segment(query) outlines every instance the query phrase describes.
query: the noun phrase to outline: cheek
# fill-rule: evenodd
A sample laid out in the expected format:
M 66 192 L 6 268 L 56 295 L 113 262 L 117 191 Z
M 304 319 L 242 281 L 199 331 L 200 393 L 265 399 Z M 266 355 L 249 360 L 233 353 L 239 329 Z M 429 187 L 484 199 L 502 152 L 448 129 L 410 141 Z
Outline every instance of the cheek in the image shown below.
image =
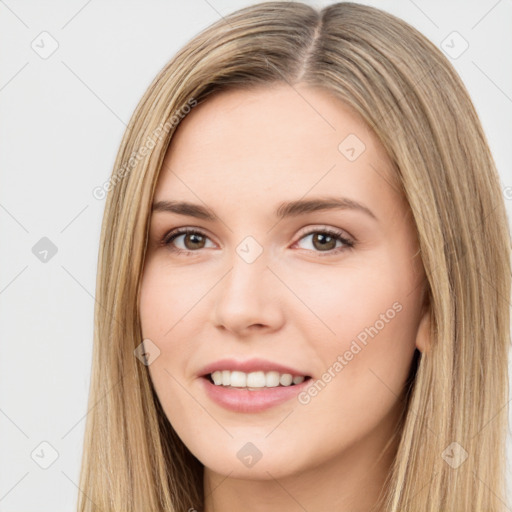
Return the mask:
M 166 288 L 161 285 L 154 270 L 151 266 L 146 265 L 143 275 L 141 284 L 139 306 L 140 319 L 143 338 L 149 338 L 155 341 L 157 338 L 161 338 L 164 332 L 164 306 L 168 299 Z
M 140 294 L 140 317 L 143 336 L 162 341 L 172 339 L 180 321 L 184 318 L 186 324 L 187 316 L 195 303 L 197 303 L 204 291 L 204 286 L 202 287 L 188 274 L 175 269 L 169 269 L 155 257 L 145 268 L 142 280 Z
M 155 389 L 163 404 L 172 403 L 174 407 L 179 407 L 183 386 L 187 387 L 193 379 L 190 363 L 198 349 L 201 336 L 202 323 L 197 319 L 195 307 L 200 307 L 199 300 L 205 292 L 204 287 L 195 283 L 186 272 L 170 271 L 156 261 L 151 265 L 146 267 L 143 275 L 140 292 L 140 302 L 139 311 L 143 339 L 150 339 L 159 349 L 159 355 L 148 367 Z
M 160 352 L 158 356 L 148 367 L 150 379 L 166 416 L 175 429 L 182 437 L 184 432 L 188 432 L 195 423 L 195 417 L 202 412 L 197 409 L 197 405 L 185 389 L 189 389 L 190 383 L 184 373 L 187 367 L 187 362 L 193 355 L 194 348 L 191 343 L 184 340 L 194 340 L 194 336 L 183 334 L 183 326 L 180 320 L 185 313 L 183 304 L 177 292 L 181 286 L 174 280 L 162 279 L 162 272 L 154 272 L 150 269 L 145 272 L 141 286 L 140 301 L 140 314 L 143 339 L 149 338 L 156 344 Z M 171 307 L 176 303 L 178 307 Z
M 402 406 L 400 398 L 409 373 L 414 350 L 414 306 L 406 302 L 406 297 L 391 293 L 376 294 L 368 297 L 361 293 L 338 298 L 337 305 L 324 320 L 336 330 L 336 336 L 317 336 L 317 353 L 322 362 L 323 372 L 307 390 L 300 395 L 295 418 L 316 418 L 319 423 L 315 429 L 319 437 L 329 442 L 320 442 L 310 457 L 320 457 L 331 452 L 340 452 L 373 432 L 385 443 L 385 439 L 393 429 L 398 413 Z
M 332 271 L 324 277 L 317 275 L 315 279 L 309 276 L 307 282 L 302 283 L 301 289 L 307 290 L 300 296 L 320 320 L 311 322 L 312 315 L 302 316 L 298 327 L 308 340 L 314 340 L 324 374 L 327 385 L 334 393 L 329 399 L 342 396 L 346 397 L 345 406 L 351 408 L 365 401 L 371 409 L 377 402 L 390 404 L 401 392 L 409 371 L 415 348 L 415 339 L 419 318 L 419 305 L 417 294 L 412 292 L 415 284 L 402 266 L 367 265 L 364 270 L 354 268 L 337 273 Z M 367 271 L 375 267 L 378 271 Z
M 193 354 L 193 342 L 199 338 L 194 335 L 193 329 L 197 323 L 192 321 L 194 298 L 194 286 L 184 286 L 179 272 L 173 272 L 172 278 L 167 270 L 156 262 L 145 269 L 141 285 L 140 296 L 140 318 L 143 339 L 149 338 L 160 348 L 160 355 L 151 366 L 150 370 L 164 367 L 170 371 L 174 371 L 173 367 L 179 364 L 183 368 L 183 363 L 191 351 Z

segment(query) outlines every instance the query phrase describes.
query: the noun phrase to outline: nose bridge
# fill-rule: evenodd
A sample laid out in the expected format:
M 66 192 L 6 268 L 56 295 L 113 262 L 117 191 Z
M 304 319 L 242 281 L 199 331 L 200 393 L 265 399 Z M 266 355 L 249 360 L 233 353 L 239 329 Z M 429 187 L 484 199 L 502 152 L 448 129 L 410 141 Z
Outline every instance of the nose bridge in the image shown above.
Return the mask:
M 253 298 L 258 298 L 261 291 L 266 296 L 265 289 L 268 285 L 267 280 L 269 257 L 270 251 L 266 249 L 252 236 L 247 236 L 236 246 L 234 251 L 230 260 L 231 266 L 231 270 L 227 278 L 227 292 L 239 294 L 239 300 L 246 300 L 246 294 Z
M 229 259 L 230 270 L 219 285 L 214 308 L 215 312 L 214 324 L 223 325 L 229 330 L 241 330 L 254 324 L 270 326 L 275 326 L 281 317 L 281 312 L 275 300 L 275 285 L 269 281 L 275 278 L 267 267 L 270 263 L 270 251 L 266 249 L 252 237 L 248 236 L 235 248 Z

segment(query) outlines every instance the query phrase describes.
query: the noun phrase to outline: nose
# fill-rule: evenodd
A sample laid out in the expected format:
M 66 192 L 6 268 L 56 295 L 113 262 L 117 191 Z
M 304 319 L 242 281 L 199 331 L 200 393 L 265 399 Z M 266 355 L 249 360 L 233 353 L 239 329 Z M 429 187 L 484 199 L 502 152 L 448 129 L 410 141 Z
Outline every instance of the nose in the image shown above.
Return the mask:
M 271 332 L 280 328 L 284 322 L 283 299 L 284 287 L 273 271 L 268 268 L 269 261 L 264 252 L 254 262 L 247 262 L 235 252 L 230 262 L 232 264 L 230 269 L 216 286 L 216 291 L 214 295 L 214 306 L 212 310 L 212 323 L 216 328 L 228 331 L 241 337 L 260 332 Z

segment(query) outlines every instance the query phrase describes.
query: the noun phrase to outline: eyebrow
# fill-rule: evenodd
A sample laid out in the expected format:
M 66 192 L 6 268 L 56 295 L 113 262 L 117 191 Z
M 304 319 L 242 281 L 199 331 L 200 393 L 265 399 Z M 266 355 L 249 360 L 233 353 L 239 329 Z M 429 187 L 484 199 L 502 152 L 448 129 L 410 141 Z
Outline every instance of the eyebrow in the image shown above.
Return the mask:
M 322 197 L 305 200 L 303 199 L 280 203 L 273 214 L 278 218 L 283 219 L 289 217 L 294 217 L 313 212 L 335 210 L 353 210 L 360 211 L 375 220 L 378 219 L 371 210 L 362 204 L 348 198 Z M 216 215 L 209 209 L 201 205 L 183 201 L 165 200 L 154 202 L 152 206 L 152 212 L 168 212 L 192 217 L 208 221 L 213 221 L 217 220 Z

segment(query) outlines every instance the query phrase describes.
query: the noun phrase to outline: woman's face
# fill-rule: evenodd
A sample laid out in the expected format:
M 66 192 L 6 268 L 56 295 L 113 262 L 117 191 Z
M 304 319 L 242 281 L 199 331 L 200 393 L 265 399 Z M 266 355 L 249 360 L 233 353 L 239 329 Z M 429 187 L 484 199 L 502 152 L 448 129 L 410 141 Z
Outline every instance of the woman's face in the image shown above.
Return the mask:
M 155 195 L 146 260 L 141 289 L 140 316 L 147 351 L 159 354 L 149 365 L 151 379 L 168 419 L 187 447 L 212 472 L 243 478 L 264 479 L 288 476 L 326 464 L 371 464 L 392 433 L 403 404 L 400 398 L 416 347 L 423 349 L 426 318 L 422 309 L 424 276 L 412 217 L 392 180 L 392 166 L 383 148 L 364 122 L 339 100 L 320 89 L 280 85 L 252 90 L 223 92 L 196 107 L 180 124 L 167 153 Z M 193 233 L 175 233 L 185 227 Z

